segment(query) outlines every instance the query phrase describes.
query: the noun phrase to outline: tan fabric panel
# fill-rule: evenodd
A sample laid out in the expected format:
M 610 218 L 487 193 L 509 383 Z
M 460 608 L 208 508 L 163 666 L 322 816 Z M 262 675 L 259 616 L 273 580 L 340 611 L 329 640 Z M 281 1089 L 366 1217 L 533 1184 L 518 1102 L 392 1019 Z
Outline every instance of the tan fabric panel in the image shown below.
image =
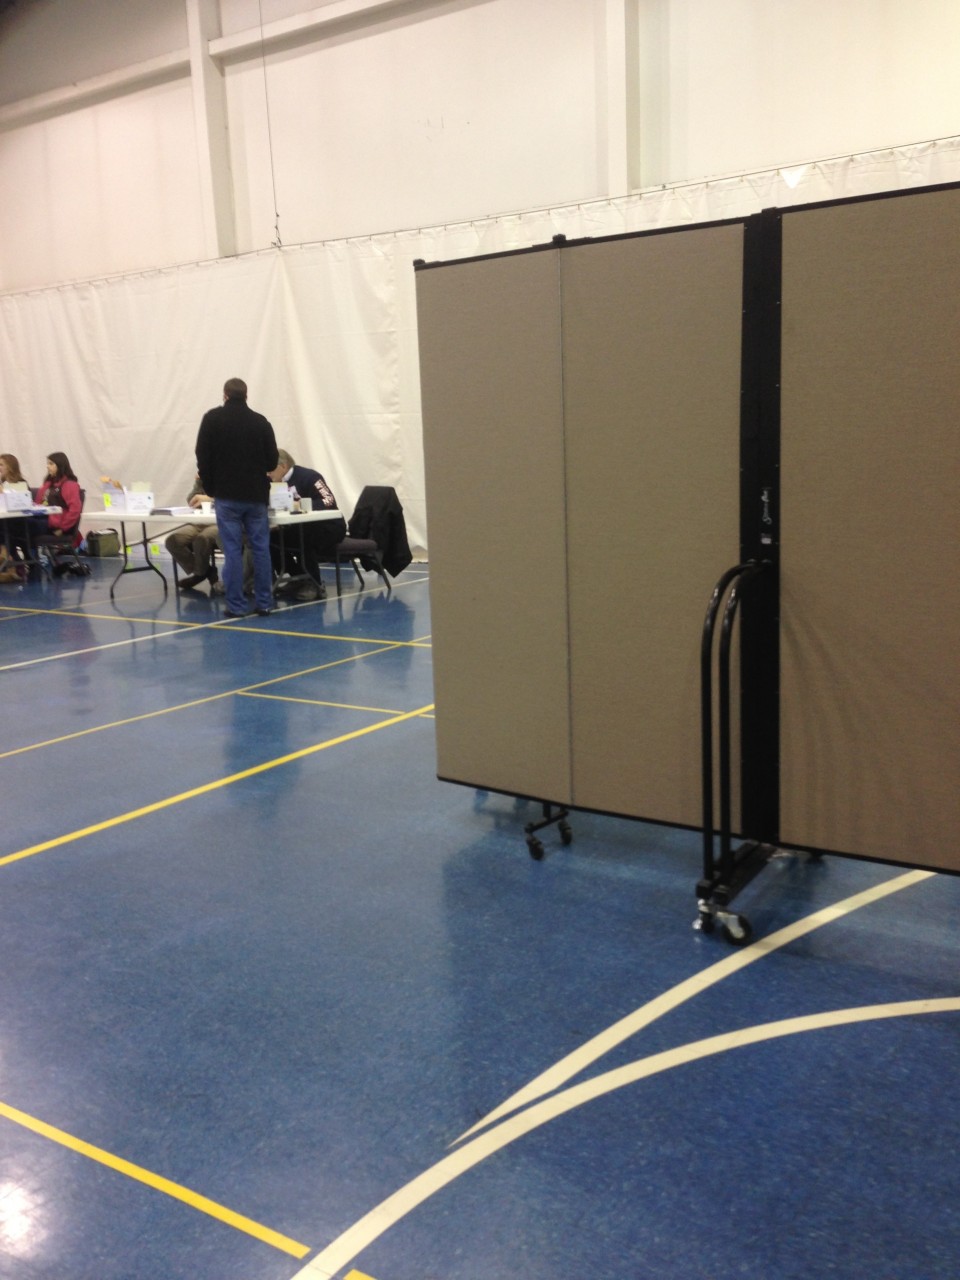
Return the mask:
M 454 264 L 416 273 L 429 541 L 438 768 L 441 777 L 564 803 L 570 801 L 569 724 L 558 253 L 551 251 Z
M 701 825 L 699 657 L 703 616 L 716 579 L 739 558 L 739 443 L 743 228 L 737 224 L 574 247 L 563 252 L 564 398 L 566 433 L 574 799 L 581 806 L 692 826 Z
M 784 842 L 960 871 L 960 439 L 960 191 L 952 190 L 786 214 L 783 221 L 782 534 L 782 731 L 781 834 Z

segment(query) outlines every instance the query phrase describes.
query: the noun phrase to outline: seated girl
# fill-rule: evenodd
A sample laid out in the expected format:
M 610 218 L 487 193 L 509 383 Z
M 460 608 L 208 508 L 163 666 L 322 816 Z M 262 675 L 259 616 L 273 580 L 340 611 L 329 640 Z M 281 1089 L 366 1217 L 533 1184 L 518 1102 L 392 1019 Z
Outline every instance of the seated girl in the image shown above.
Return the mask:
M 19 581 L 17 561 L 25 559 L 27 555 L 27 542 L 23 529 L 24 521 L 16 519 L 9 519 L 4 522 L 3 532 L 6 544 L 0 548 L 0 581 Z M 1 453 L 0 458 L 0 489 L 30 489 L 21 472 L 18 458 L 10 453 Z
M 82 512 L 82 498 L 79 483 L 64 452 L 54 452 L 47 456 L 47 474 L 36 495 L 36 505 L 53 506 L 61 508 L 60 512 L 52 512 L 45 517 L 35 517 L 38 521 L 45 522 L 44 532 L 73 534 L 73 546 L 78 545 L 81 540 L 79 523 Z
M 15 455 L 3 452 L 0 456 L 0 490 L 6 485 L 19 486 L 27 483 L 20 470 L 19 461 Z

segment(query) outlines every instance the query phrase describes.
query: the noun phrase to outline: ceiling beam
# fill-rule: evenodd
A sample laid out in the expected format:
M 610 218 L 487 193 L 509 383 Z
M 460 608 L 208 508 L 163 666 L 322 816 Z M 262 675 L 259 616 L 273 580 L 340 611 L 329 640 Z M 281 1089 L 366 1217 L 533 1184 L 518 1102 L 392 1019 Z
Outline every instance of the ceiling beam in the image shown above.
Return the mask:
M 402 9 L 410 11 L 437 7 L 441 0 L 421 0 L 420 4 L 412 0 L 334 0 L 322 7 L 242 31 L 212 41 L 210 51 L 212 56 L 225 59 L 238 58 L 253 53 L 259 55 L 264 48 L 279 44 L 295 44 L 318 38 L 333 29 L 342 30 L 353 25 L 365 25 L 367 20 L 387 15 L 390 11 Z
M 189 50 L 180 50 L 112 72 L 107 73 L 0 107 L 0 130 L 15 128 L 114 98 L 153 85 L 185 77 L 190 71 Z

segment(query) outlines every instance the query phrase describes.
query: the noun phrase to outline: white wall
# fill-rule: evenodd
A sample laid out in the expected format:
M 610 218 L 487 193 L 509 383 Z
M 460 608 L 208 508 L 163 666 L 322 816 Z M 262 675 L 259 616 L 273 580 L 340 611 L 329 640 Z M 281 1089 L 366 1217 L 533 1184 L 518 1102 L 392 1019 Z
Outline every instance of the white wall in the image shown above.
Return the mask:
M 289 244 L 376 233 L 626 194 L 628 172 L 647 188 L 960 134 L 960 7 L 955 0 L 576 0 L 431 0 L 373 8 L 371 0 L 338 0 L 314 12 L 329 19 L 283 41 L 247 42 L 220 55 L 238 252 Z M 204 154 L 187 53 L 187 6 L 216 0 L 22 0 L 0 23 L 0 291 L 218 256 L 204 230 Z M 225 41 L 269 24 L 293 19 L 305 0 L 220 0 L 219 25 Z M 119 82 L 124 66 L 149 66 L 165 56 L 174 62 L 133 90 Z M 70 90 L 99 76 L 108 84 L 92 102 Z M 612 164 L 610 148 L 619 144 L 636 153 Z M 626 35 L 625 67 L 619 63 L 618 26 Z
M 549 20 L 544 20 L 544 0 L 488 0 L 484 3 L 437 6 L 269 57 L 266 66 L 250 59 L 226 69 L 240 244 L 247 249 L 271 242 L 274 223 L 271 160 L 283 243 L 336 238 L 468 219 L 479 215 L 605 195 L 598 179 L 597 26 L 604 9 L 594 0 L 551 0 Z
M 960 148 L 947 140 L 930 147 L 901 145 L 960 136 L 960 6 L 953 0 L 610 0 L 333 0 L 302 14 L 307 0 L 23 0 L 0 18 L 0 449 L 18 453 L 33 476 L 50 449 L 65 449 L 89 476 L 141 472 L 172 502 L 188 485 L 196 423 L 228 375 L 247 376 L 253 397 L 297 455 L 325 471 L 346 506 L 362 483 L 394 484 L 407 508 L 415 545 L 426 547 L 412 261 L 476 254 L 548 241 L 553 234 L 598 235 L 748 213 L 766 206 L 959 178 Z M 778 174 L 777 167 L 856 152 L 858 160 Z M 697 178 L 760 170 L 764 175 L 696 186 Z M 240 257 L 224 258 L 223 216 Z M 202 68 L 212 69 L 203 94 L 197 91 Z
M 189 262 L 203 257 L 201 193 L 190 83 L 179 79 L 0 134 L 0 281 L 5 289 L 22 289 L 50 283 L 106 275 L 173 262 Z
M 653 180 L 680 182 L 703 176 L 764 169 L 816 158 L 845 155 L 960 133 L 960 4 L 949 0 L 737 0 L 671 0 L 668 7 L 667 154 L 661 175 L 647 175 Z
M 437 0 L 364 13 L 371 0 L 347 0 L 354 20 L 329 22 L 294 42 L 273 42 L 263 53 L 257 41 L 221 58 L 238 252 L 254 251 L 276 242 L 303 243 L 466 219 L 486 214 L 605 195 L 601 53 L 608 0 L 550 0 L 547 19 L 543 0 Z M 65 87 L 113 72 L 119 81 L 130 18 L 127 0 L 36 0 L 6 18 L 0 37 L 0 189 L 18 193 L 15 209 L 0 203 L 0 289 L 10 290 L 215 256 L 205 241 L 198 168 L 204 162 L 186 55 L 186 22 L 174 22 L 173 0 L 160 0 L 157 16 L 134 5 L 151 34 L 132 47 L 130 63 L 182 55 L 163 83 L 107 90 L 91 103 L 67 95 Z M 257 4 L 223 0 L 220 27 L 226 37 L 244 20 L 257 27 Z M 23 210 L 62 204 L 71 210 L 51 226 L 46 216 L 24 218 Z M 100 226 L 105 200 L 127 227 L 123 236 Z M 35 94 L 54 96 L 59 83 L 65 89 L 60 109 L 49 110 L 42 98 L 25 118 Z M 290 4 L 263 3 L 265 23 L 289 16 Z M 115 18 L 119 47 L 110 43 Z

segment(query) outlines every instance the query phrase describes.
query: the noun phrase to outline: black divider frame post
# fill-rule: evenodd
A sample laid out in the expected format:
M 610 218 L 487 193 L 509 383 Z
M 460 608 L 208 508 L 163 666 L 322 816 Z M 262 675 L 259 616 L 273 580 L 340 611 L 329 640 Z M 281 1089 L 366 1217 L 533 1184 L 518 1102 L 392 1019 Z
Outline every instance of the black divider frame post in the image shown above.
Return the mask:
M 708 607 L 701 647 L 702 766 L 704 797 L 704 870 L 696 886 L 699 928 L 710 933 L 719 921 L 732 944 L 743 945 L 753 936 L 748 919 L 728 909 L 736 895 L 762 870 L 776 850 L 779 822 L 779 541 L 780 384 L 782 227 L 778 210 L 768 210 L 745 220 L 741 349 L 740 488 L 740 563 L 719 578 Z M 734 850 L 731 840 L 730 769 L 730 645 L 736 613 L 740 613 L 740 831 L 746 841 Z M 712 692 L 712 648 L 715 625 L 725 596 L 718 668 L 719 689 L 720 858 L 715 857 L 713 821 Z
M 740 559 L 766 565 L 742 597 L 740 624 L 741 826 L 744 836 L 774 846 L 779 839 L 779 597 L 780 409 L 782 218 L 780 210 L 768 209 L 745 220 L 741 386 L 740 489 Z

